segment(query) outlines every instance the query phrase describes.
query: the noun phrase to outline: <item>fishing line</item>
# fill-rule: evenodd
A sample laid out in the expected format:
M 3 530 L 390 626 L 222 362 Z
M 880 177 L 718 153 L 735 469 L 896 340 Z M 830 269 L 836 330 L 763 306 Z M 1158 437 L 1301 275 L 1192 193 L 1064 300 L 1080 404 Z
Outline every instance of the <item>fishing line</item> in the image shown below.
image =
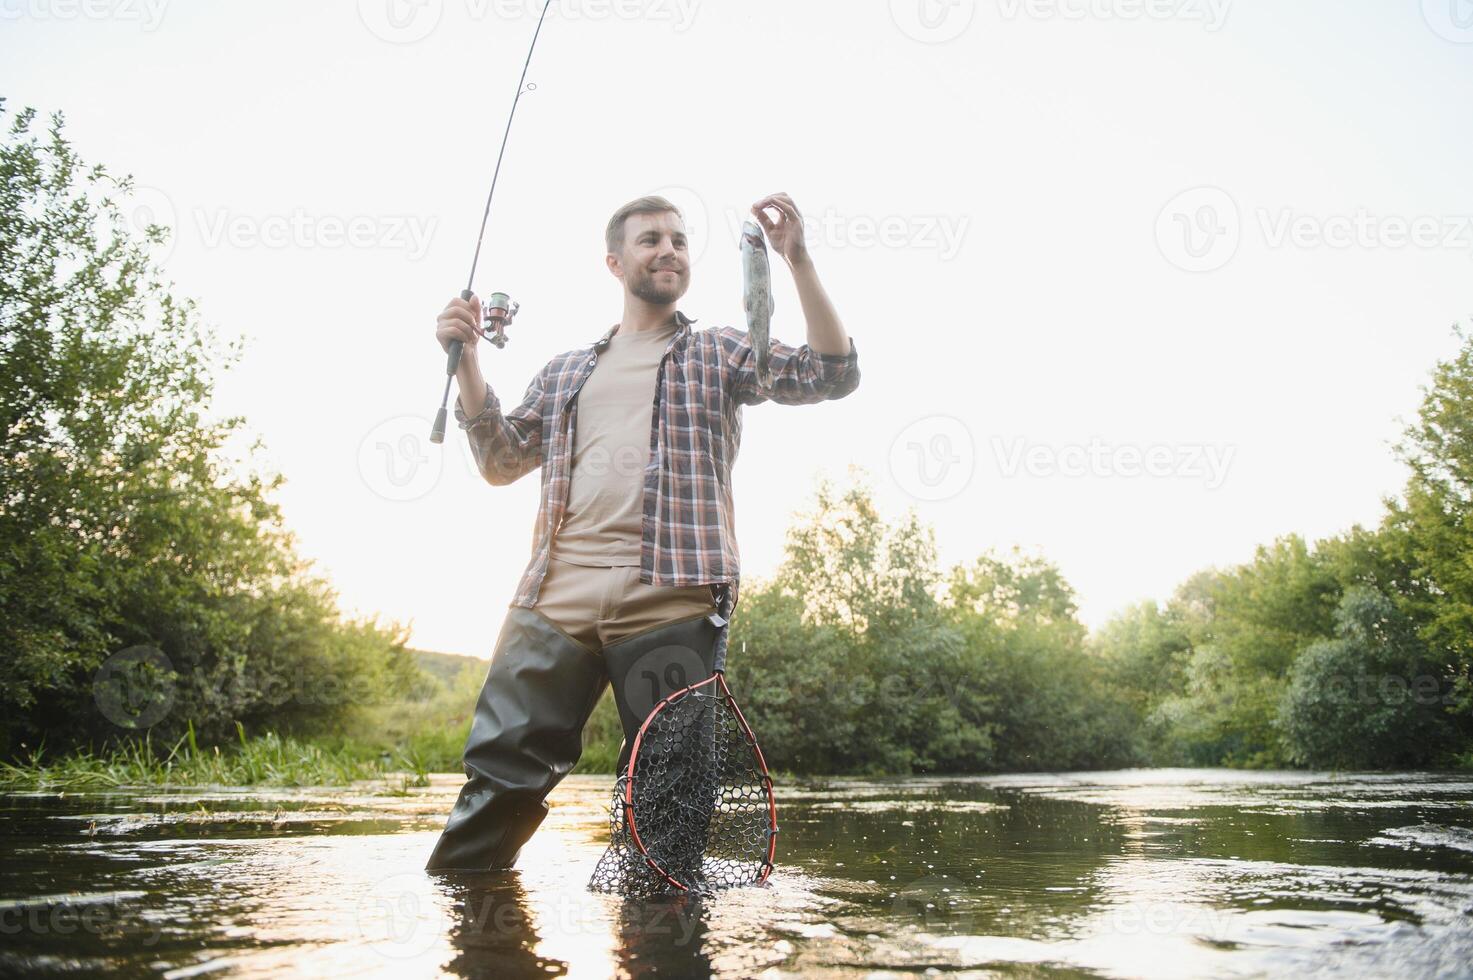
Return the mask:
M 469 300 L 474 293 L 472 288 L 502 162 L 515 112 L 522 94 L 536 89 L 535 83 L 526 83 L 525 79 L 533 52 L 551 0 L 545 1 L 530 43 L 507 120 L 482 218 L 466 288 L 461 293 L 462 300 Z M 483 307 L 483 324 L 478 328 L 499 350 L 506 342 L 504 331 L 519 310 L 519 303 L 512 302 L 506 293 L 497 292 L 490 295 Z M 442 443 L 446 426 L 448 401 L 451 384 L 462 356 L 464 343 L 459 340 L 452 340 L 447 349 L 446 381 L 441 403 L 432 427 L 430 438 L 432 443 Z
M 461 298 L 468 299 L 471 291 L 492 201 L 507 141 L 518 102 L 522 93 L 536 89 L 535 83 L 526 86 L 525 78 L 540 30 L 551 0 L 546 0 L 532 38 L 523 67 L 506 125 L 483 215 L 475 251 L 468 278 L 466 289 Z

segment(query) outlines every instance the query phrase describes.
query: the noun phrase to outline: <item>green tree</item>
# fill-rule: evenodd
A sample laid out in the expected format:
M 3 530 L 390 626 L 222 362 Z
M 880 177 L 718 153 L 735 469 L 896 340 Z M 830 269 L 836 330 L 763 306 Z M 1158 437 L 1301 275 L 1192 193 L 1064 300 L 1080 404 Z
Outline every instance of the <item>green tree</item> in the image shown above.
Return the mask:
M 895 526 L 884 521 L 858 468 L 851 468 L 852 484 L 841 493 L 828 480 L 820 480 L 811 510 L 798 516 L 788 534 L 784 561 L 771 582 L 744 584 L 741 608 L 733 624 L 733 683 L 741 685 L 753 725 L 775 765 L 808 771 L 886 773 L 929 771 L 976 771 L 992 767 L 990 712 L 994 697 L 976 657 L 940 600 L 941 586 L 933 531 L 920 523 L 913 509 Z
M 1462 326 L 1453 328 L 1462 345 L 1454 356 L 1435 365 L 1430 386 L 1425 386 L 1417 420 L 1406 427 L 1396 453 L 1412 469 L 1401 500 L 1387 498 L 1389 541 L 1410 571 L 1408 586 L 1401 591 L 1402 602 L 1431 648 L 1437 652 L 1445 672 L 1455 689 L 1450 711 L 1459 717 L 1464 734 L 1473 734 L 1473 416 L 1473 340 Z
M 1086 647 L 1086 630 L 1078 620 L 1074 591 L 1057 568 L 1041 558 L 1026 556 L 1015 546 L 1006 557 L 987 552 L 969 565 L 952 568 L 949 584 L 950 609 L 977 665 L 975 672 L 993 695 L 992 720 L 998 768 L 1027 770 L 1093 768 L 1134 763 L 1137 757 L 1135 721 L 1111 681 L 1109 664 Z
M 1447 690 L 1412 622 L 1382 592 L 1358 584 L 1347 591 L 1336 613 L 1336 638 L 1312 643 L 1295 662 L 1276 717 L 1291 761 L 1301 765 L 1347 767 L 1383 767 L 1420 765 L 1443 756 L 1449 748 L 1453 728 L 1442 707 Z
M 1139 732 L 1138 753 L 1149 763 L 1171 765 L 1190 761 L 1175 739 L 1176 731 L 1156 710 L 1167 697 L 1179 699 L 1186 693 L 1187 667 L 1193 652 L 1180 604 L 1169 604 L 1163 609 L 1152 599 L 1130 606 L 1113 617 L 1091 638 L 1091 647 L 1107 668 L 1110 683 L 1132 713 Z
M 11 118 L 0 158 L 0 418 L 0 640 L 8 655 L 0 681 L 1 736 L 9 744 L 47 734 L 52 745 L 127 734 L 94 705 L 93 675 L 112 655 L 138 644 L 158 649 L 167 658 L 173 702 L 159 729 L 177 732 L 190 718 L 206 737 L 233 735 L 233 721 L 325 727 L 373 693 L 401 691 L 417 676 L 400 628 L 341 621 L 327 583 L 310 576 L 269 495 L 284 478 L 257 473 L 250 458 L 231 459 L 223 448 L 245 420 L 208 418 L 214 374 L 239 356 L 239 343 L 225 344 L 199 321 L 193 301 L 175 299 L 150 255 L 169 232 L 158 225 L 134 233 L 125 213 L 133 182 L 81 161 L 63 136 L 63 117 L 55 113 L 44 137 L 31 133 L 36 111 L 28 107 Z
M 1313 551 L 1301 536 L 1290 534 L 1258 548 L 1252 561 L 1225 571 L 1211 570 L 1193 576 L 1172 598 L 1191 648 L 1183 661 L 1182 693 L 1162 698 L 1148 719 L 1151 729 L 1173 731 L 1171 752 L 1196 765 L 1282 765 L 1286 760 L 1272 721 L 1292 663 L 1306 644 L 1332 635 L 1334 611 L 1342 586 L 1325 558 Z

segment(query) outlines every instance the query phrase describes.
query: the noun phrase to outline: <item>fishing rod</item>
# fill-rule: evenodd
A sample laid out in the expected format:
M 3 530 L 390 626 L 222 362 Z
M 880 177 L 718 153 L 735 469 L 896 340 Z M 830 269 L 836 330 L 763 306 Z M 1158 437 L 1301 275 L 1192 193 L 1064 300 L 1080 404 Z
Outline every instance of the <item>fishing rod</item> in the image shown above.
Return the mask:
M 498 176 L 515 111 L 521 95 L 536 88 L 535 83 L 527 84 L 525 78 L 540 30 L 551 0 L 546 0 L 531 41 L 508 117 L 484 211 L 467 285 L 461 293 L 462 300 L 469 300 L 473 294 L 472 288 Z M 500 350 L 506 343 L 505 328 L 510 325 L 521 306 L 503 292 L 493 292 L 483 304 L 481 333 Z M 442 401 L 435 419 L 430 437 L 431 443 L 442 444 L 446 427 L 448 399 L 452 380 L 456 374 L 463 351 L 463 341 L 453 339 L 448 346 L 447 374 Z

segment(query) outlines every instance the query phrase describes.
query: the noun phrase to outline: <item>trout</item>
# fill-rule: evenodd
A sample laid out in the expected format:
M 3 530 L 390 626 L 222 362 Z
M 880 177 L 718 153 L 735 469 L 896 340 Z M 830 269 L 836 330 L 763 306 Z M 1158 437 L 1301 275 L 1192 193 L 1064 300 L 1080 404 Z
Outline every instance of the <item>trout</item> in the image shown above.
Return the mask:
M 743 295 L 748 337 L 755 354 L 754 363 L 758 389 L 765 389 L 771 386 L 770 349 L 770 321 L 773 309 L 769 266 L 765 241 L 762 230 L 757 223 L 747 219 L 742 225 L 741 250 L 744 290 Z

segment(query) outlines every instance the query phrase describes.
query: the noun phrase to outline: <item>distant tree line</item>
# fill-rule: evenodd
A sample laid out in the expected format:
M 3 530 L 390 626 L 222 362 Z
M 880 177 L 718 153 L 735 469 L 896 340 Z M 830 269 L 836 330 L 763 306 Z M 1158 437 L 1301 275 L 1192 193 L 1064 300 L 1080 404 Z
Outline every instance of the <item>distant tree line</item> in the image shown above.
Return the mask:
M 825 482 L 815 511 L 790 531 L 786 561 L 772 581 L 746 586 L 733 626 L 731 679 L 741 690 L 770 763 L 792 770 L 828 772 L 965 772 L 1147 765 L 1351 767 L 1473 766 L 1473 339 L 1455 326 L 1461 349 L 1435 368 L 1417 417 L 1396 449 L 1411 472 L 1400 498 L 1383 498 L 1384 517 L 1375 529 L 1354 528 L 1311 545 L 1295 534 L 1258 548 L 1250 563 L 1196 573 L 1162 606 L 1151 600 L 1125 609 L 1091 637 L 1076 619 L 1073 592 L 1055 567 L 1035 557 L 991 554 L 941 573 L 930 533 L 910 517 L 891 528 L 876 514 L 868 490 L 856 485 L 841 495 Z

